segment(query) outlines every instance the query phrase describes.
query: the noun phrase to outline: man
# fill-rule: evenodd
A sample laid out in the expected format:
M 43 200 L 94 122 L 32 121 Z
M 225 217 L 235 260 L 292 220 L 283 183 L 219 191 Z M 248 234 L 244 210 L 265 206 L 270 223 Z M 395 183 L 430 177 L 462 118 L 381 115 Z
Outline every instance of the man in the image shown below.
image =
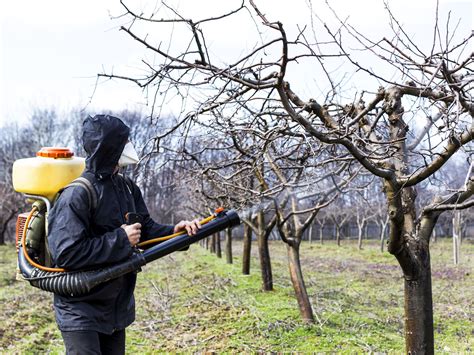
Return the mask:
M 56 266 L 71 270 L 93 269 L 125 260 L 132 255 L 135 246 L 138 242 L 184 230 L 191 234 L 195 234 L 200 226 L 197 221 L 181 221 L 175 226 L 158 224 L 150 217 L 139 188 L 135 184 L 118 173 L 119 166 L 138 162 L 138 157 L 133 147 L 128 141 L 130 129 L 118 118 L 107 115 L 98 115 L 86 119 L 83 124 L 83 145 L 87 154 L 85 171 L 82 176 L 90 181 L 97 193 L 98 199 L 96 208 L 92 211 L 88 191 L 82 186 L 70 186 L 63 191 L 51 211 L 48 219 L 49 225 L 48 243 L 53 262 Z M 53 296 L 56 320 L 63 337 L 67 354 L 125 354 L 125 328 L 135 320 L 135 303 L 133 294 L 136 282 L 136 275 L 131 273 L 97 286 L 86 296 L 74 297 Z M 125 225 L 125 216 L 128 211 L 138 213 L 142 218 L 142 224 Z

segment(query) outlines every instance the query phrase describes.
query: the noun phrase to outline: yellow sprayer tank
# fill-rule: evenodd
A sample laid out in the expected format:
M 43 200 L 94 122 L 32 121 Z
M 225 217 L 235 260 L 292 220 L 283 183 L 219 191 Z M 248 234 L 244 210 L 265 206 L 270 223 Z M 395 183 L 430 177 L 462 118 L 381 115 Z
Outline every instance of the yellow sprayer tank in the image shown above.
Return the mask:
M 74 153 L 69 148 L 44 147 L 38 152 L 36 157 L 16 160 L 13 165 L 13 186 L 16 191 L 28 194 L 44 196 L 52 201 L 59 190 L 81 175 L 85 167 L 85 158 L 74 157 Z

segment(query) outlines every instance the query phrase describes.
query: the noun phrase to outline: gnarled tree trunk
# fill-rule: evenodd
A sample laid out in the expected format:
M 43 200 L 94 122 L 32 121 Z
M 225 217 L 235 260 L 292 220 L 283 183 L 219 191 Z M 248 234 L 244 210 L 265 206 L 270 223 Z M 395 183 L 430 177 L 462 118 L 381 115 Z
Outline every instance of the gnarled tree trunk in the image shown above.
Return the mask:
M 233 263 L 232 246 L 232 231 L 229 227 L 228 229 L 226 229 L 225 249 L 226 255 L 226 261 L 228 264 L 232 264 Z
M 273 284 L 272 269 L 271 265 L 269 249 L 268 244 L 268 235 L 271 233 L 265 233 L 265 226 L 264 213 L 263 211 L 259 211 L 257 216 L 258 230 L 259 231 L 257 237 L 259 255 L 261 272 L 262 276 L 262 287 L 264 291 L 273 291 Z
M 360 227 L 359 225 L 358 230 L 358 250 L 362 250 L 362 243 L 363 231 L 363 227 Z
M 405 329 L 406 349 L 408 353 L 415 354 L 434 354 L 433 316 L 432 293 L 431 276 L 429 250 L 421 251 L 421 255 L 425 260 L 421 261 L 424 265 L 419 268 L 417 277 L 412 280 L 405 277 Z
M 249 275 L 250 273 L 250 269 L 251 251 L 252 229 L 251 227 L 246 224 L 244 224 L 243 246 L 242 270 L 242 274 Z
M 222 258 L 221 241 L 221 237 L 220 232 L 219 232 L 215 234 L 216 242 L 216 255 L 218 258 Z
M 335 225 L 336 229 L 336 241 L 338 246 L 342 245 L 341 244 L 341 227 L 337 224 Z
M 384 189 L 388 203 L 388 212 L 390 219 L 390 239 L 388 247 L 388 251 L 396 257 L 402 269 L 405 281 L 405 331 L 406 351 L 410 354 L 434 354 L 433 314 L 429 244 L 431 234 L 439 214 L 423 214 L 417 227 L 416 199 L 417 195 L 413 187 L 400 186 L 392 180 L 385 180 Z M 395 170 L 397 175 L 403 176 L 408 174 L 408 156 L 405 142 L 406 134 L 406 126 L 402 118 L 404 110 L 401 104 L 401 95 L 399 90 L 394 89 L 387 92 L 387 102 L 385 108 L 389 115 L 390 131 L 390 139 L 399 141 L 394 144 L 397 148 L 397 153 L 392 161 L 392 166 Z
M 438 216 L 424 216 L 417 229 L 416 207 L 415 203 L 417 195 L 414 188 L 401 186 L 391 180 L 385 180 L 384 190 L 388 203 L 388 212 L 390 219 L 390 239 L 388 247 L 388 251 L 395 256 L 402 269 L 405 281 L 405 329 L 406 351 L 411 354 L 434 354 L 433 318 L 429 240 Z M 398 150 L 392 161 L 392 166 L 395 170 L 397 175 L 407 175 L 408 156 L 404 138 L 406 137 L 406 125 L 403 121 L 403 109 L 399 90 L 394 89 L 386 94 L 389 99 L 385 108 L 389 114 L 390 132 L 390 139 L 399 141 L 395 145 Z
M 395 255 L 402 268 L 404 277 L 405 317 L 405 331 L 406 349 L 407 353 L 416 354 L 434 354 L 434 346 L 433 313 L 430 259 L 429 246 L 428 241 L 422 239 L 425 237 L 421 233 L 413 241 L 410 247 L 401 249 L 399 253 Z M 394 251 L 389 247 L 389 251 Z
M 294 242 L 287 245 L 287 250 L 288 256 L 290 277 L 293 285 L 298 304 L 300 311 L 301 316 L 304 322 L 310 323 L 314 322 L 314 318 L 312 309 L 310 301 L 307 292 L 301 268 L 299 249 L 299 242 Z
M 216 234 L 213 234 L 211 238 L 210 245 L 210 251 L 211 253 L 215 253 L 216 251 Z

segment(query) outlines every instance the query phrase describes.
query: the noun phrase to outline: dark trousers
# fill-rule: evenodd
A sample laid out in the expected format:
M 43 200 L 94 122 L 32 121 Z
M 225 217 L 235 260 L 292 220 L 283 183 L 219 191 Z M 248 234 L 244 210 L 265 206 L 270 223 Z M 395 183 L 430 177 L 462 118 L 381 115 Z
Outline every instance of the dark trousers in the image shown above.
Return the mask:
M 115 355 L 125 354 L 125 329 L 119 330 L 110 335 L 101 333 L 94 331 L 61 331 L 66 350 L 66 355 L 104 355 L 108 354 Z

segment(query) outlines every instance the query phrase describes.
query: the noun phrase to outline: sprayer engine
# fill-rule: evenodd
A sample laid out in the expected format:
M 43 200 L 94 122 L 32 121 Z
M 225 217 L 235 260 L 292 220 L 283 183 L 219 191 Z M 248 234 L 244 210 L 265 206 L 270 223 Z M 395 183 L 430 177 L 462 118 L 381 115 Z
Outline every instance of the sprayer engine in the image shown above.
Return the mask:
M 39 199 L 32 204 L 32 213 L 22 213 L 18 216 L 16 226 L 16 248 L 18 253 L 22 242 L 23 235 L 25 238 L 25 245 L 27 252 L 32 259 L 33 260 L 38 263 L 49 267 L 51 263 L 47 244 L 46 227 L 46 206 L 44 202 Z

